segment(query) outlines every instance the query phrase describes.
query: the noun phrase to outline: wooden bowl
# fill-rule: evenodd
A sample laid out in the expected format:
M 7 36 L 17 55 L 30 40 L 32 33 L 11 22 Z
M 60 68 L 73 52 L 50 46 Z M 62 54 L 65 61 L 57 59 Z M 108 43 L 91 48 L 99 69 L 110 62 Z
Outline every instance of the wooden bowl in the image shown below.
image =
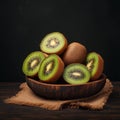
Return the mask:
M 82 98 L 89 97 L 96 94 L 97 93 L 104 87 L 106 81 L 106 77 L 103 73 L 100 78 L 97 80 L 89 82 L 85 84 L 79 85 L 63 84 L 52 84 L 44 83 L 28 77 L 26 77 L 26 81 L 28 85 L 32 90 L 34 93 L 44 98 L 58 100 L 59 98 L 59 100 L 76 99 Z

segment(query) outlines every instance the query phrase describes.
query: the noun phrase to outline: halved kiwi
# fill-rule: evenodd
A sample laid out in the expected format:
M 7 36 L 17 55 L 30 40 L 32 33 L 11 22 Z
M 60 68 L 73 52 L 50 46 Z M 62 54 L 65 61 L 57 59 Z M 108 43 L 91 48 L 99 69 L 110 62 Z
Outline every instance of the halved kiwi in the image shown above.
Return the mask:
M 67 40 L 63 34 L 59 32 L 54 32 L 47 34 L 42 40 L 40 44 L 40 47 L 41 51 L 42 51 L 49 54 L 56 54 L 60 55 L 67 47 Z
M 50 55 L 46 58 L 44 59 L 40 67 L 38 74 L 39 79 L 44 82 L 51 83 L 52 83 L 58 80 L 62 74 L 64 69 L 64 64 L 62 60 L 58 55 L 54 54 L 53 54 L 51 55 Z
M 39 51 L 35 51 L 31 53 L 30 53 L 25 59 L 23 63 L 22 68 L 23 73 L 27 76 L 33 77 L 37 75 L 40 65 L 43 60 L 44 58 L 45 60 L 45 56 L 44 53 L 43 53 Z
M 67 65 L 73 63 L 83 63 L 85 60 L 87 54 L 87 50 L 85 46 L 77 42 L 73 42 L 69 44 L 67 48 L 63 54 L 63 57 L 62 57 L 65 64 Z
M 104 65 L 104 61 L 100 54 L 99 54 L 95 52 L 90 52 L 87 56 L 86 60 L 87 58 L 86 62 L 87 60 L 87 64 L 86 65 L 91 74 L 91 80 L 95 80 L 99 78 L 103 72 Z
M 68 83 L 71 84 L 82 84 L 87 83 L 90 79 L 90 73 L 85 65 L 77 63 L 72 63 L 74 64 L 69 64 L 65 69 L 63 75 L 64 80 Z

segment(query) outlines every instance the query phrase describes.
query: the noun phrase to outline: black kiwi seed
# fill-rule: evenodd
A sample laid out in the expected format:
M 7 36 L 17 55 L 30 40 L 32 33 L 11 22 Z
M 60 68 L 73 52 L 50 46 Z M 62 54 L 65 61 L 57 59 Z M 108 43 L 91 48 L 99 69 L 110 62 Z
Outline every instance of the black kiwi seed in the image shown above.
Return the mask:
M 50 39 L 49 39 L 46 45 L 48 48 L 54 48 L 58 46 L 59 44 L 59 40 L 56 38 L 52 38 Z

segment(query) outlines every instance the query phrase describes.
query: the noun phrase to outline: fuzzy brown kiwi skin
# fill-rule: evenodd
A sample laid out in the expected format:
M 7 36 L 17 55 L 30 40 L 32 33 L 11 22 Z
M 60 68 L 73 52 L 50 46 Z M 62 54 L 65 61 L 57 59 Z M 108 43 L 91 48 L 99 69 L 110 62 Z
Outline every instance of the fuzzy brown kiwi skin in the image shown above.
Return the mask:
M 87 54 L 87 50 L 85 46 L 77 42 L 73 42 L 69 44 L 65 52 L 64 52 L 62 57 L 63 61 L 65 64 L 66 65 L 73 63 L 83 63 L 85 60 Z
M 58 81 L 60 77 L 61 77 L 64 70 L 64 63 L 60 57 L 58 55 L 58 69 L 55 75 L 48 80 L 44 82 L 49 83 L 53 83 L 57 82 L 57 79 Z
M 102 75 L 104 68 L 104 61 L 100 54 L 98 54 L 98 59 L 99 57 L 98 62 L 98 68 L 96 72 L 92 78 L 91 76 L 91 82 L 92 80 L 96 80 Z

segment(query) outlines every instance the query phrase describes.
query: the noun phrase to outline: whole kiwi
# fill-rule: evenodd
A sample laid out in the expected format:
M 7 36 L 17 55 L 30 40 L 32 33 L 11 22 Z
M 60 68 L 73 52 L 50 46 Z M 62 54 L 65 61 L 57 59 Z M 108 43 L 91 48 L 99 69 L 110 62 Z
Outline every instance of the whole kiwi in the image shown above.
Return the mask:
M 87 50 L 85 46 L 78 42 L 73 42 L 69 44 L 67 48 L 62 57 L 63 60 L 66 66 L 67 65 L 73 63 L 83 63 L 85 59 L 87 54 Z

